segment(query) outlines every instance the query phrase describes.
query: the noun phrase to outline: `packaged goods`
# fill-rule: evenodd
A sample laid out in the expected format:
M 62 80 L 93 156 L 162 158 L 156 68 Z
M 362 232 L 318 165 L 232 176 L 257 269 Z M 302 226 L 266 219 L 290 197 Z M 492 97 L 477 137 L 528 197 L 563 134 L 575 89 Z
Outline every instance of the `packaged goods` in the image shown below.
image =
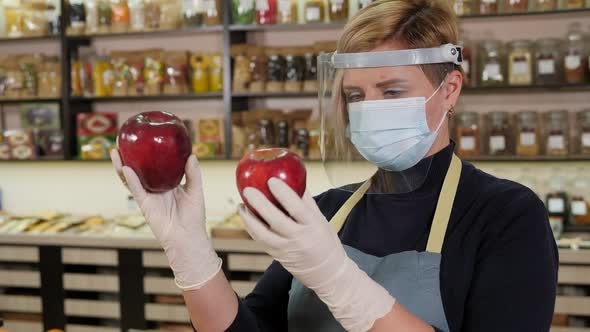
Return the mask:
M 123 33 L 128 31 L 130 23 L 130 9 L 127 0 L 111 0 L 111 8 L 112 16 L 111 20 L 112 24 L 111 28 L 111 32 L 116 33 Z
M 246 25 L 254 23 L 256 14 L 255 13 L 255 0 L 232 0 L 232 22 L 235 24 L 242 24 Z
M 191 73 L 192 91 L 195 93 L 204 93 L 209 91 L 209 71 L 208 58 L 205 54 L 201 53 L 194 53 L 191 57 L 190 61 L 191 69 Z
M 4 132 L 3 136 L 7 144 L 10 149 L 10 155 L 12 159 L 23 160 L 27 160 L 36 159 L 35 146 L 33 138 L 32 130 L 9 130 Z
M 145 95 L 158 95 L 162 93 L 162 87 L 164 80 L 164 66 L 162 56 L 163 51 L 157 50 L 152 50 L 144 53 L 145 65 L 143 72 L 144 80 L 145 81 L 144 92 Z
M 168 52 L 164 52 L 165 72 L 165 78 L 163 88 L 163 93 L 166 94 L 173 95 L 184 94 L 188 92 L 187 68 L 188 66 L 188 56 L 187 52 L 181 51 L 170 51 Z
M 59 106 L 58 104 L 48 104 L 28 103 L 20 104 L 20 121 L 22 129 L 59 129 L 61 125 Z

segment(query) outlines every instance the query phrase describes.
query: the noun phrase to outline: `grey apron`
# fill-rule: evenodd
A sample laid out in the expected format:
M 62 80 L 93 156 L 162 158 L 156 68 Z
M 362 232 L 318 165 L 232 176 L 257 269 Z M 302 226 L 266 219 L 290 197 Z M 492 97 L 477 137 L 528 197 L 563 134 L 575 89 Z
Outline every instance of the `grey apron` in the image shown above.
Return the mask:
M 439 276 L 441 256 L 441 251 L 461 172 L 461 160 L 454 154 L 452 160 L 445 177 L 433 220 L 425 252 L 409 251 L 393 254 L 383 257 L 378 257 L 366 254 L 352 247 L 344 245 L 347 254 L 354 262 L 374 280 L 387 289 L 394 298 L 410 312 L 429 324 L 443 331 L 449 331 L 441 298 Z M 288 324 L 290 332 L 311 332 L 316 331 L 327 332 L 344 331 L 343 327 L 337 322 L 328 308 L 317 296 L 314 292 L 302 285 L 297 279 L 293 278 L 290 294 L 288 309 Z M 365 194 L 369 186 L 368 180 L 349 198 L 331 220 L 331 224 L 336 232 L 340 231 L 352 209 Z

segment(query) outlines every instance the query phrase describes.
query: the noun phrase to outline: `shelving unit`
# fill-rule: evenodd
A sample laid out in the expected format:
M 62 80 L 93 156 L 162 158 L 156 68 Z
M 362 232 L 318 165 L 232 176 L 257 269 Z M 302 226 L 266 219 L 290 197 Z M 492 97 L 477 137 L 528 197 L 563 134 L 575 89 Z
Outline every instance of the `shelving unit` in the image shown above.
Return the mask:
M 0 39 L 0 44 L 7 43 L 50 40 L 59 42 L 62 56 L 62 97 L 19 100 L 0 100 L 0 105 L 16 105 L 23 102 L 59 102 L 61 109 L 65 148 L 63 160 L 73 160 L 77 158 L 75 114 L 93 111 L 95 103 L 126 103 L 160 101 L 178 101 L 219 100 L 223 103 L 225 124 L 224 141 L 231 142 L 231 113 L 248 109 L 250 101 L 267 99 L 316 98 L 318 93 L 254 93 L 232 92 L 231 86 L 232 76 L 232 62 L 230 51 L 232 45 L 247 42 L 250 34 L 292 32 L 309 32 L 321 30 L 341 30 L 345 24 L 339 23 L 269 25 L 236 25 L 231 22 L 231 1 L 222 1 L 222 24 L 218 26 L 180 28 L 180 29 L 68 36 L 63 30 L 58 36 Z M 71 57 L 80 46 L 89 46 L 94 40 L 136 38 L 193 36 L 197 37 L 208 34 L 219 34 L 222 39 L 221 51 L 223 55 L 223 78 L 224 82 L 223 91 L 219 93 L 147 96 L 103 97 L 82 97 L 70 96 L 70 79 Z M 577 85 L 478 87 L 463 87 L 463 94 L 468 95 L 569 93 L 573 92 L 590 93 L 590 83 Z M 471 15 L 460 17 L 467 22 L 478 22 L 482 20 L 501 20 L 542 17 L 586 17 L 590 12 L 590 8 L 573 10 L 560 10 L 544 12 L 510 13 L 501 13 L 493 15 Z M 587 159 L 574 156 L 569 158 L 560 158 L 540 157 L 531 159 L 494 157 L 478 157 L 472 159 L 479 162 L 496 161 L 500 162 L 507 161 L 587 161 Z M 231 160 L 231 144 L 227 144 L 225 159 Z M 66 27 L 66 17 L 61 15 L 61 26 Z M 66 8 L 66 0 L 62 0 L 62 8 Z

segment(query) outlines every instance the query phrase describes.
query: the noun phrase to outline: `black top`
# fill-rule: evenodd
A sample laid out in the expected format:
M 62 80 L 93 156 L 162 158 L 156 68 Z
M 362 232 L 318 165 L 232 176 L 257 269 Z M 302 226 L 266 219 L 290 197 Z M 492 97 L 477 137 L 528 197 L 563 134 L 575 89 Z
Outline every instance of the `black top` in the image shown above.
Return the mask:
M 527 331 L 538 332 L 549 331 L 555 302 L 558 264 L 558 255 L 544 204 L 531 190 L 517 183 L 497 178 L 479 170 L 469 163 L 463 161 L 461 176 L 442 250 L 440 277 L 441 296 L 450 331 L 481 332 L 520 332 Z M 428 178 L 418 190 L 407 194 L 365 195 L 352 211 L 339 235 L 343 243 L 375 256 L 382 256 L 410 250 L 424 251 L 442 184 L 451 160 L 455 144 L 451 145 L 434 155 Z M 287 331 L 287 309 L 292 277 L 279 263 L 273 262 L 250 295 L 240 302 L 237 317 L 227 331 Z M 318 205 L 328 220 L 333 216 L 352 193 L 347 191 L 332 189 L 316 197 Z

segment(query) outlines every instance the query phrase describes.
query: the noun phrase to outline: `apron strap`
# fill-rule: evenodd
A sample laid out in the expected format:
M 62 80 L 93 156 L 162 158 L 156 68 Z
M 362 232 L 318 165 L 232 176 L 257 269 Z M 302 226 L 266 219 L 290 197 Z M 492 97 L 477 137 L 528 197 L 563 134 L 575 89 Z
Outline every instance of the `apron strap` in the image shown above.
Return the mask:
M 427 244 L 426 249 L 427 252 L 437 253 L 441 253 L 444 240 L 453 204 L 457 190 L 462 168 L 461 165 L 461 160 L 454 153 L 453 155 L 451 163 L 444 180 L 437 204 Z
M 347 218 L 351 211 L 354 207 L 362 198 L 370 186 L 370 180 L 366 180 L 348 199 L 343 205 L 330 220 L 330 224 L 336 233 L 340 231 L 344 224 Z
M 455 154 L 453 154 L 450 166 L 445 177 L 439 198 L 437 204 L 426 248 L 426 252 L 441 253 L 442 248 L 454 200 L 456 194 L 461 173 L 461 159 Z M 359 202 L 370 187 L 370 180 L 367 180 L 354 192 L 331 219 L 330 224 L 336 233 L 341 230 L 348 216 L 355 205 Z

